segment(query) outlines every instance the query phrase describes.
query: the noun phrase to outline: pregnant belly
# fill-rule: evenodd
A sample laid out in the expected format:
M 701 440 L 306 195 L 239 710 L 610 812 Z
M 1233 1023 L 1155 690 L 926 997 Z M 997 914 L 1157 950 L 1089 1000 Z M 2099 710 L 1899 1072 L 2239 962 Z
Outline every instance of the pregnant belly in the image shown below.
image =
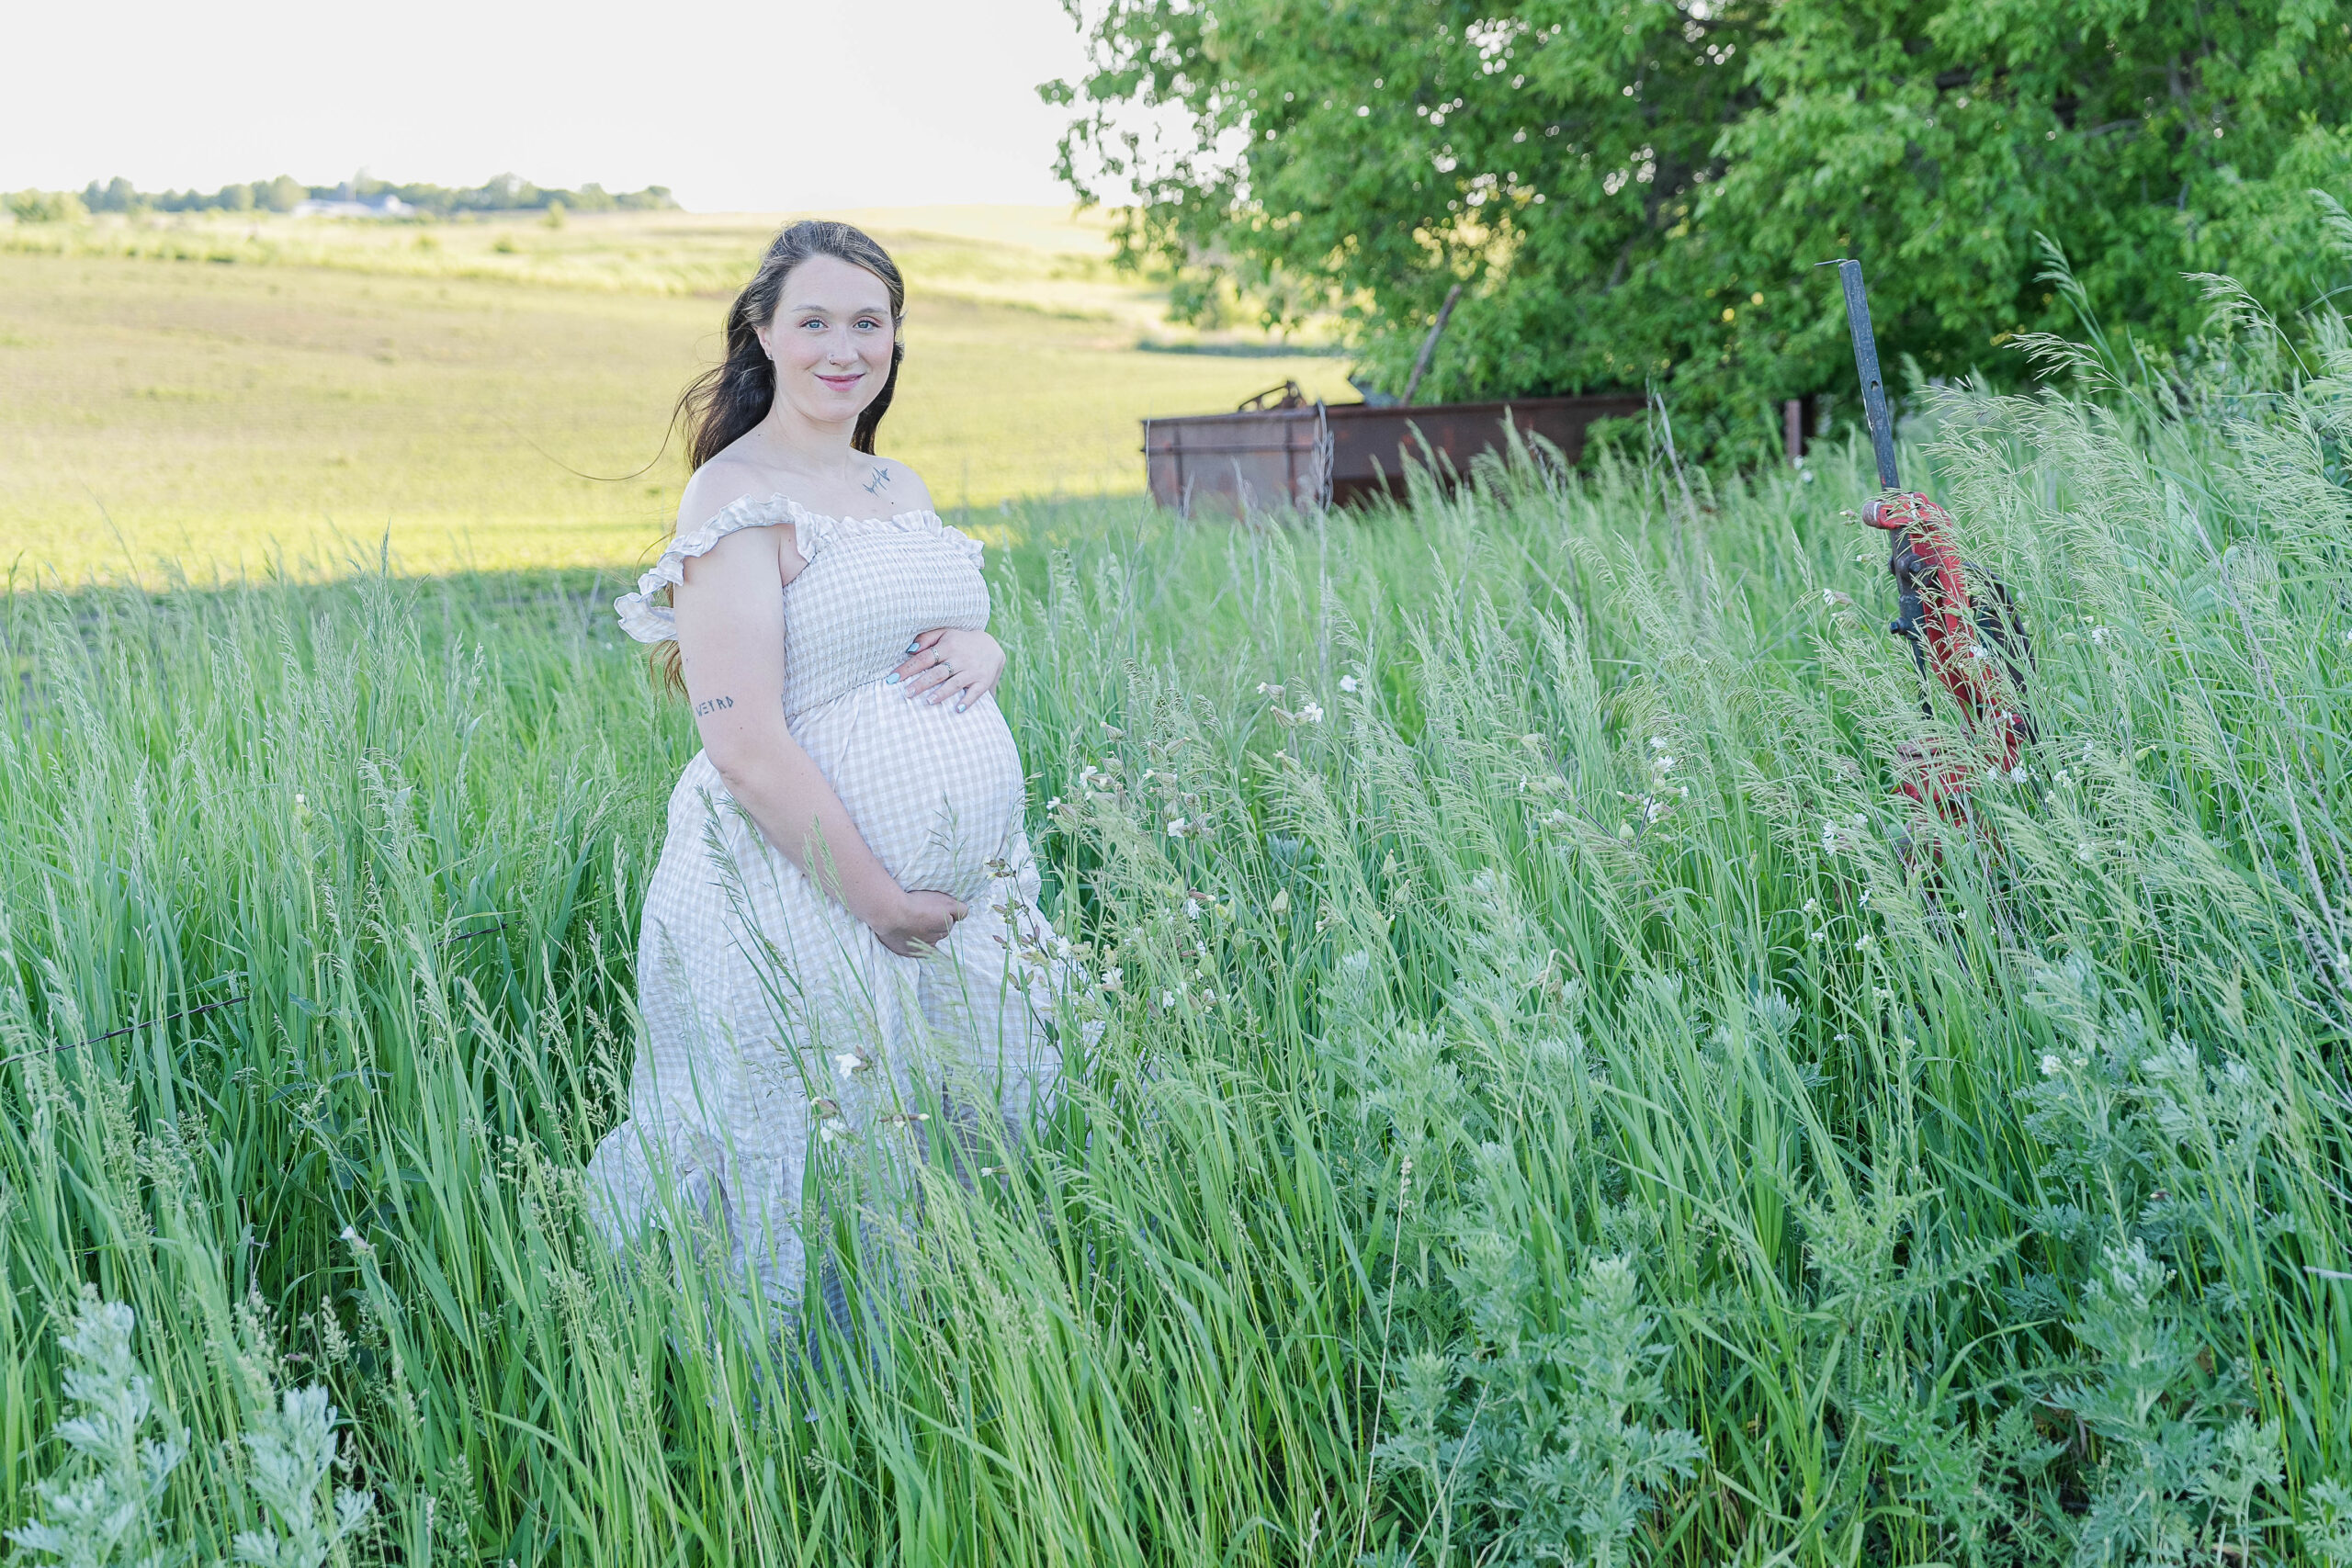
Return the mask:
M 1016 747 L 991 696 L 958 715 L 951 705 L 903 698 L 895 688 L 872 683 L 793 718 L 793 732 L 830 781 L 867 843 L 896 880 L 910 889 L 936 889 L 970 901 L 985 891 L 989 879 L 989 862 L 1001 856 L 1022 820 L 1024 784 Z

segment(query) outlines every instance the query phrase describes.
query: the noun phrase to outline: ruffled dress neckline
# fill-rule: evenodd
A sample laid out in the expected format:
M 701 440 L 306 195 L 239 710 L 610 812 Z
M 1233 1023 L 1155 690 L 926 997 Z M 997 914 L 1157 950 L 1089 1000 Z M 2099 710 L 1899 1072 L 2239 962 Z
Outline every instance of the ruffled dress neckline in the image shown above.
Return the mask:
M 654 602 L 653 595 L 684 581 L 685 560 L 706 554 L 726 536 L 748 527 L 780 525 L 788 521 L 795 530 L 795 544 L 805 560 L 812 565 L 825 542 L 842 534 L 894 531 L 938 538 L 962 550 L 976 566 L 984 551 L 981 543 L 947 523 L 932 508 L 912 509 L 883 517 L 850 518 L 817 513 L 780 491 L 763 496 L 747 495 L 729 503 L 691 532 L 673 536 L 653 566 L 639 578 L 637 591 L 616 599 L 614 607 L 623 630 L 640 643 L 657 643 L 675 639 L 675 617 L 669 606 Z

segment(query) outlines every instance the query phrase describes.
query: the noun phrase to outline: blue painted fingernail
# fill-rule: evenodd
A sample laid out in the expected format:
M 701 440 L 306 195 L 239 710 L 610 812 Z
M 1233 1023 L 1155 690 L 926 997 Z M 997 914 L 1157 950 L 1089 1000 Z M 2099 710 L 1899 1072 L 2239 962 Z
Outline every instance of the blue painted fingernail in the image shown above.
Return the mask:
M 967 704 L 960 702 L 956 706 L 956 712 L 962 713 L 966 710 Z
M 910 654 L 917 652 L 921 649 L 919 640 L 910 642 L 905 650 L 906 653 Z
M 885 684 L 894 684 L 899 682 L 900 676 L 894 671 L 886 677 Z

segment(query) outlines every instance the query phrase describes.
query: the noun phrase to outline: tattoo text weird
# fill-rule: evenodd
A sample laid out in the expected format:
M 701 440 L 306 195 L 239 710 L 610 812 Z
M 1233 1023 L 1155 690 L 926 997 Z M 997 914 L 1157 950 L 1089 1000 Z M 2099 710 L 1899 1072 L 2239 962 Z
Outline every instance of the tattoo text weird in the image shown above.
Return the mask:
M 732 698 L 729 696 L 719 696 L 698 704 L 695 710 L 696 717 L 705 716 L 723 709 L 730 708 L 734 705 Z

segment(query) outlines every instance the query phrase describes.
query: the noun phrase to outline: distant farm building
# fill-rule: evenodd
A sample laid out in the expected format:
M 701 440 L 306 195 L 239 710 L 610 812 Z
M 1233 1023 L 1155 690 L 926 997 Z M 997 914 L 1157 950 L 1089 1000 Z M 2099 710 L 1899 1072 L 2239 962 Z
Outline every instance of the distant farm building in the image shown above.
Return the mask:
M 346 195 L 324 198 L 308 198 L 298 203 L 290 209 L 293 216 L 322 216 L 350 218 L 382 218 L 404 216 L 420 210 L 389 190 L 376 196 L 364 197 Z

